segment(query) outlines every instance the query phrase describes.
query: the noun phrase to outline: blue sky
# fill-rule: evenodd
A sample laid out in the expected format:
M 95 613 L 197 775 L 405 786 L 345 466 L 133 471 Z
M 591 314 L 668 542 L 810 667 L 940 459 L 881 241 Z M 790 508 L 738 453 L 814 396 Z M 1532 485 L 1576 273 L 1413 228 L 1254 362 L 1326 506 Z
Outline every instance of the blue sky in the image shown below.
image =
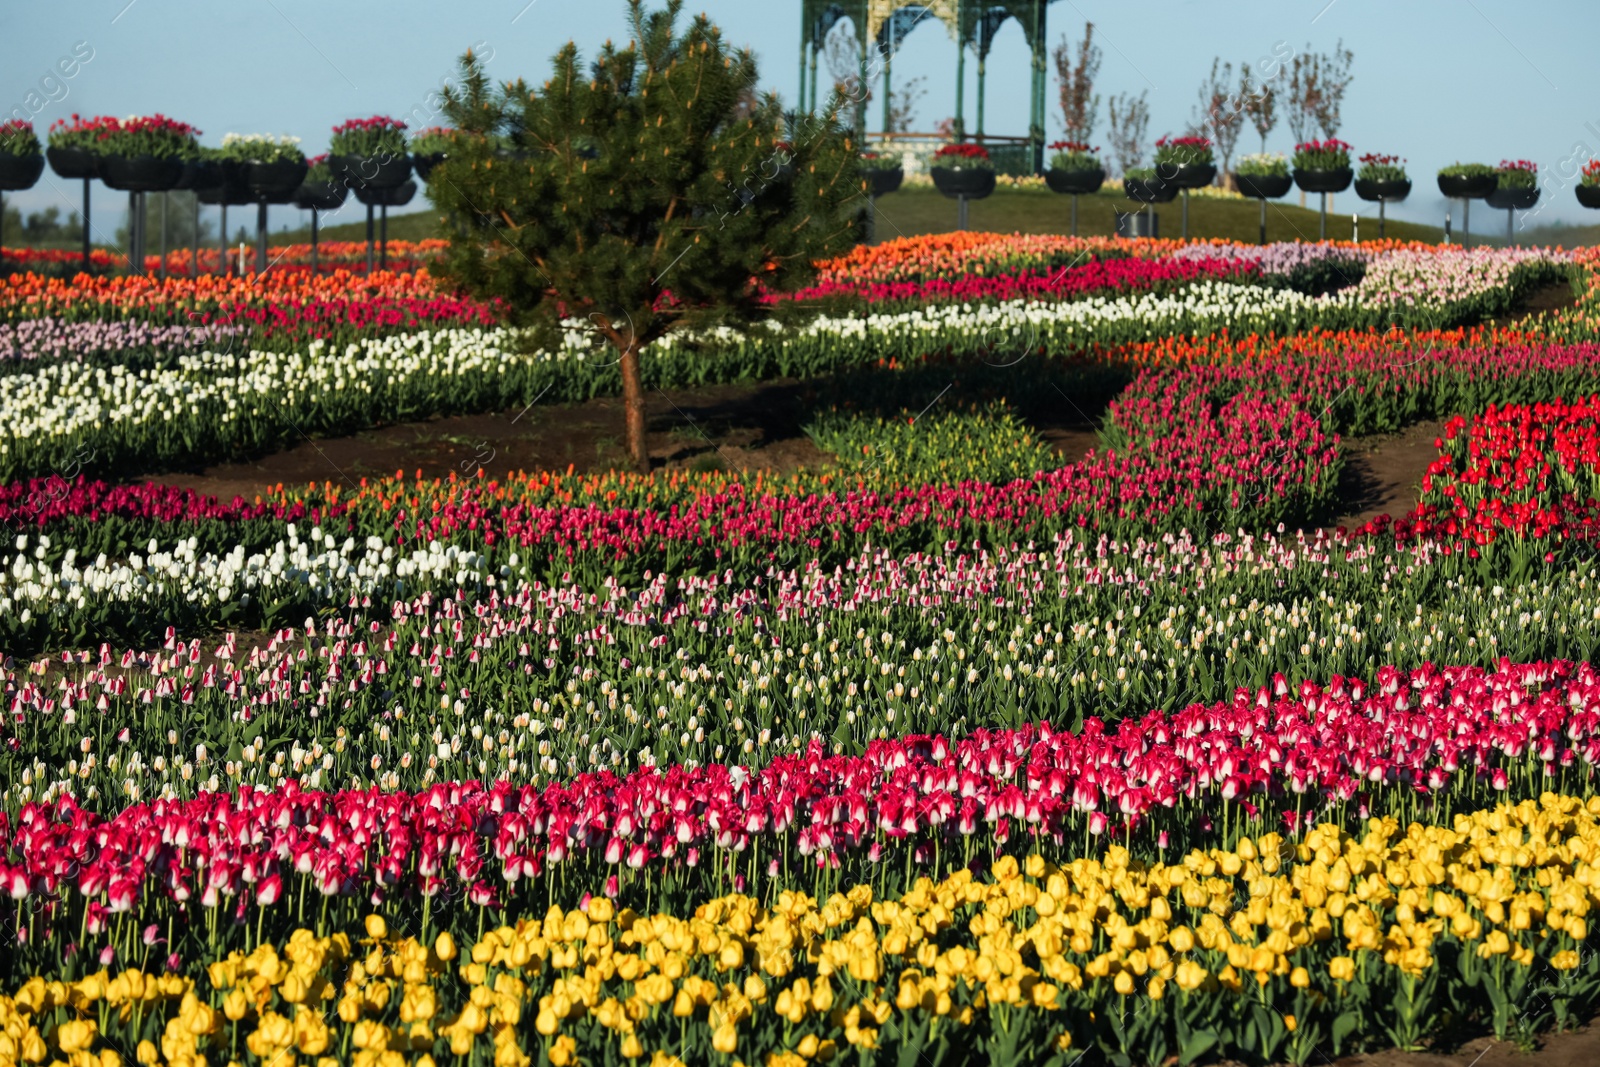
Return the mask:
M 1093 21 L 1105 55 L 1098 86 L 1102 94 L 1149 91 L 1152 137 L 1181 130 L 1191 114 L 1199 85 L 1217 55 L 1238 65 L 1307 48 L 1326 52 L 1340 37 L 1356 56 L 1340 136 L 1361 151 L 1392 151 L 1406 157 L 1418 191 L 1395 215 L 1440 224 L 1445 208 L 1430 179 L 1437 167 L 1459 160 L 1534 159 L 1545 174 L 1543 220 L 1600 221 L 1577 205 L 1565 173 L 1600 151 L 1600 66 L 1592 58 L 1600 33 L 1600 4 L 1589 0 L 1161 0 L 1059 0 L 1048 7 L 1050 40 L 1081 36 L 1084 22 Z M 213 145 L 227 132 L 294 133 L 310 154 L 324 150 L 330 127 L 349 117 L 427 111 L 427 95 L 452 75 L 460 51 L 480 42 L 493 51 L 492 74 L 543 80 L 551 54 L 569 38 L 590 54 L 607 38 L 626 38 L 624 0 L 456 0 L 452 3 L 356 0 L 87 0 L 71 3 L 9 5 L 0 39 L 0 100 L 8 116 L 20 107 L 40 129 L 71 113 L 128 115 L 158 111 L 196 124 Z M 767 86 L 792 101 L 797 88 L 800 30 L 796 0 L 701 0 L 685 10 L 708 12 L 731 41 L 754 48 Z M 942 27 L 930 20 L 909 35 L 894 62 L 895 78 L 925 78 L 917 126 L 926 130 L 954 112 L 955 47 Z M 1020 28 L 1012 21 L 1001 31 L 990 60 L 987 127 L 993 133 L 1026 133 L 1028 61 Z M 76 205 L 81 190 L 47 173 L 35 189 L 7 199 L 25 209 Z M 105 236 L 126 205 L 124 196 L 96 187 L 97 231 Z M 93 55 L 64 80 L 56 65 L 75 50 Z M 1288 152 L 1292 139 L 1281 123 L 1268 147 Z M 1060 134 L 1052 68 L 1049 133 Z M 299 222 L 298 211 L 280 207 L 272 223 Z M 1345 193 L 1333 206 L 1344 211 L 1367 207 Z M 969 128 L 975 85 L 968 81 Z M 1095 141 L 1104 141 L 1104 109 Z

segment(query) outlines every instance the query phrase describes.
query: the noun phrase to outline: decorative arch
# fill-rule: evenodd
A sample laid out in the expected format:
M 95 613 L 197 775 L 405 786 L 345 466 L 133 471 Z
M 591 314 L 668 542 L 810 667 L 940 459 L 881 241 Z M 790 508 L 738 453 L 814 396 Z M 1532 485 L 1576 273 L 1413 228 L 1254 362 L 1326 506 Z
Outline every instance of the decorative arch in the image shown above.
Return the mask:
M 1046 9 L 1054 0 L 801 0 L 802 30 L 800 66 L 800 107 L 816 110 L 819 85 L 816 59 L 830 31 L 848 17 L 858 41 L 859 75 L 862 82 L 882 71 L 885 125 L 892 86 L 892 60 L 906 36 L 915 28 L 932 20 L 942 24 L 958 47 L 955 133 L 958 141 L 968 140 L 965 111 L 965 64 L 969 50 L 977 63 L 977 127 L 972 139 L 985 142 L 984 120 L 986 63 L 997 33 L 1008 19 L 1018 20 L 1031 54 L 1032 87 L 1029 126 L 1025 141 L 1027 170 L 1037 172 L 1042 169 L 1047 85 Z M 867 128 L 865 100 L 857 103 L 855 121 L 858 136 L 865 137 Z

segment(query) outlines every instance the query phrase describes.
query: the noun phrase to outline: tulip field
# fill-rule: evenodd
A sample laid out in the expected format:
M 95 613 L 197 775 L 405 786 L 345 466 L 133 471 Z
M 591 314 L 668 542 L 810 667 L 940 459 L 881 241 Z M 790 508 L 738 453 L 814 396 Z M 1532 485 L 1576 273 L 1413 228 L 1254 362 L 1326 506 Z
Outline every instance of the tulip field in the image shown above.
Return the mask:
M 1321 1064 L 1362 1051 L 1440 1049 L 1478 1033 L 1527 1047 L 1600 1014 L 1600 689 L 1600 262 L 1593 252 L 1369 242 L 1267 245 L 956 233 L 873 244 L 821 265 L 810 289 L 764 296 L 772 317 L 752 330 L 678 331 L 641 354 L 650 391 L 792 380 L 809 406 L 802 430 L 828 460 L 797 469 L 528 470 L 500 476 L 334 478 L 222 501 L 167 482 L 172 473 L 383 426 L 613 397 L 621 377 L 578 320 L 555 336 L 511 324 L 507 309 L 450 292 L 428 272 L 432 244 L 400 247 L 392 270 L 362 273 L 352 249 L 323 245 L 334 272 L 310 273 L 298 248 L 264 276 L 218 277 L 176 255 L 166 278 L 14 273 L 0 287 L 0 1064 L 806 1066 Z M 1351 507 L 1352 444 L 1424 425 L 1430 442 L 1413 509 L 1341 526 Z M 1095 417 L 1094 447 L 1068 463 L 1029 414 L 1053 406 Z M 1529 296 L 1571 287 L 1572 303 L 1523 314 Z

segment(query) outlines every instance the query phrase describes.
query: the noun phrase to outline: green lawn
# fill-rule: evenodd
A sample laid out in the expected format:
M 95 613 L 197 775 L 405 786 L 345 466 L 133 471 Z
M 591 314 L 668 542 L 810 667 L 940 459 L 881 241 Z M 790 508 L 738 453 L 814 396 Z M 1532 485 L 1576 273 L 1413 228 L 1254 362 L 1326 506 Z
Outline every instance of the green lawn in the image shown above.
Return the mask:
M 1071 199 L 1042 190 L 999 190 L 989 198 L 969 204 L 969 229 L 998 232 L 1068 233 L 1071 227 Z M 878 199 L 878 239 L 954 230 L 958 205 L 930 188 L 906 188 Z M 1191 197 L 1189 208 L 1190 237 L 1220 237 L 1252 243 L 1258 238 L 1259 205 L 1253 200 Z M 1299 208 L 1295 194 L 1267 204 L 1267 240 L 1317 240 L 1318 222 L 1315 197 L 1308 197 L 1308 208 Z M 1079 233 L 1106 236 L 1114 234 L 1116 213 L 1133 211 L 1141 206 L 1112 193 L 1080 197 Z M 1360 236 L 1370 240 L 1378 235 L 1374 206 L 1347 193 L 1338 195 L 1328 221 L 1328 236 L 1337 239 L 1351 238 L 1351 209 L 1361 213 Z M 1600 226 L 1562 226 L 1543 226 L 1518 233 L 1519 244 L 1600 245 Z M 387 235 L 397 241 L 446 236 L 436 212 L 425 210 L 390 217 Z M 1472 243 L 1503 244 L 1504 218 L 1501 212 L 1485 208 L 1473 214 Z M 1390 220 L 1387 236 L 1437 243 L 1443 236 L 1440 228 Z M 1175 201 L 1156 206 L 1161 237 L 1174 238 L 1181 236 L 1182 204 Z M 333 241 L 364 241 L 366 223 L 362 220 L 320 227 L 321 239 Z M 309 241 L 308 227 L 271 233 L 273 245 Z
M 1070 233 L 1071 199 L 1042 190 L 1000 190 L 988 199 L 969 204 L 969 229 L 999 232 Z M 878 200 L 878 239 L 954 230 L 958 206 L 932 189 L 903 189 Z M 1189 229 L 1190 237 L 1221 237 L 1253 243 L 1258 237 L 1259 208 L 1256 201 L 1191 197 Z M 1316 240 L 1319 234 L 1317 211 L 1298 207 L 1293 196 L 1268 204 L 1267 240 Z M 1079 232 L 1084 235 L 1114 235 L 1116 212 L 1130 212 L 1141 206 L 1116 195 L 1100 194 L 1079 198 Z M 435 214 L 425 211 L 389 218 L 389 238 L 413 240 L 444 235 Z M 1350 208 L 1358 204 L 1363 210 L 1372 207 L 1347 193 L 1336 198 L 1336 212 L 1330 213 L 1328 231 L 1330 238 L 1351 238 Z M 1387 225 L 1388 236 L 1434 242 L 1441 240 L 1440 228 L 1392 221 Z M 1175 201 L 1156 207 L 1161 237 L 1181 236 L 1182 204 Z M 365 240 L 365 225 L 363 221 L 322 227 L 319 234 L 326 240 Z M 273 242 L 309 240 L 309 228 L 273 235 Z M 1369 239 L 1377 237 L 1376 217 L 1362 219 L 1361 236 Z

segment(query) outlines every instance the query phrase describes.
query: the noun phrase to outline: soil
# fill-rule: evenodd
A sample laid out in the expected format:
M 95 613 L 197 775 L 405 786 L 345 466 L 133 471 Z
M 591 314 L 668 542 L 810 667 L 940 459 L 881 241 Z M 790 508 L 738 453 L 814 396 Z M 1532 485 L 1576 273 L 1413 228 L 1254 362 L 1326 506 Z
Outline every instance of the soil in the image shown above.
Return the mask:
M 1498 1042 L 1486 1036 L 1467 1041 L 1451 1051 L 1410 1053 L 1393 1050 L 1342 1058 L 1334 1063 L 1334 1067 L 1593 1067 L 1600 1062 L 1600 1028 L 1592 1023 L 1581 1030 L 1541 1035 L 1536 1051 L 1523 1052 L 1512 1042 Z
M 188 488 L 230 500 L 235 494 L 250 499 L 274 486 L 341 481 L 353 488 L 365 478 L 418 473 L 425 477 L 474 477 L 481 466 L 486 478 L 523 470 L 566 470 L 598 472 L 626 466 L 621 398 L 602 398 L 576 404 L 535 406 L 482 415 L 454 416 L 384 427 L 346 437 L 306 440 L 291 449 L 254 460 L 157 475 L 148 480 Z M 646 393 L 647 445 L 654 469 L 766 469 L 784 473 L 828 465 L 833 457 L 817 448 L 802 430 L 806 409 L 798 382 L 780 380 L 756 385 L 724 385 L 668 392 L 658 390 Z
M 1438 455 L 1434 442 L 1442 431 L 1442 423 L 1429 421 L 1415 424 L 1398 433 L 1349 439 L 1342 443 L 1347 461 L 1338 486 L 1342 513 L 1329 522 L 1327 528 L 1343 527 L 1353 529 L 1382 514 L 1401 517 L 1414 508 L 1418 502 L 1421 480 L 1429 465 Z

